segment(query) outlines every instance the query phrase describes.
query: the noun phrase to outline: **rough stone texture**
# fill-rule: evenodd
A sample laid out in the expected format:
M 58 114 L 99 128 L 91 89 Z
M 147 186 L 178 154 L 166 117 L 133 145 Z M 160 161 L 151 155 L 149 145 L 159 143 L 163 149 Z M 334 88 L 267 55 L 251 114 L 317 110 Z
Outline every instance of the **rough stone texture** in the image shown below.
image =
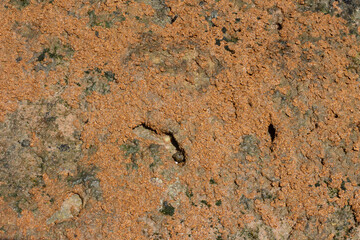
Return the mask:
M 0 3 L 0 239 L 276 239 L 360 239 L 360 48 L 359 44 L 360 2 L 356 0 L 144 0 L 117 1 L 112 0 L 6 0 Z
M 81 209 L 82 205 L 82 201 L 79 195 L 75 194 L 74 194 L 69 197 L 62 203 L 61 208 L 50 217 L 46 222 L 47 224 L 60 223 L 71 219 L 78 215 Z

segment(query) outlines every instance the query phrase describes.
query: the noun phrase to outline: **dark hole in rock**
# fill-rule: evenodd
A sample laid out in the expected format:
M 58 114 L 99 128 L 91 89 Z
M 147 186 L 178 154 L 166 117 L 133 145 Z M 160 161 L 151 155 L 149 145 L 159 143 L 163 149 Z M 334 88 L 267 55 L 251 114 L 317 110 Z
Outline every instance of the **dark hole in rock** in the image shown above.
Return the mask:
M 226 33 L 227 30 L 224 26 L 221 31 L 224 33 Z
M 220 46 L 221 43 L 219 39 L 214 39 L 216 40 L 215 45 Z
M 277 29 L 280 30 L 283 28 L 282 24 L 280 23 L 275 24 L 277 25 Z
M 177 20 L 178 16 L 176 14 L 171 20 L 171 24 L 172 24 Z
M 268 132 L 270 135 L 272 143 L 275 139 L 276 135 L 276 130 L 274 126 L 272 125 L 274 124 L 270 124 L 268 127 Z

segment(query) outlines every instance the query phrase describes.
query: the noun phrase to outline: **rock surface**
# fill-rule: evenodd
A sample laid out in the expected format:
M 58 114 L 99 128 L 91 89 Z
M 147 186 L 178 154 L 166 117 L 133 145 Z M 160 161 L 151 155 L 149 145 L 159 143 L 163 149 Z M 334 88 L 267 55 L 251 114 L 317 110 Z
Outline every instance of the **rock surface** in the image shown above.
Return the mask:
M 64 201 L 61 206 L 60 210 L 56 211 L 46 222 L 48 224 L 56 223 L 60 223 L 64 221 L 69 220 L 79 214 L 82 207 L 82 200 L 79 195 L 75 194 L 73 194 Z
M 125 1 L 104 0 L 5 0 L 0 2 L 0 239 L 296 239 L 360 239 L 360 34 L 360 2 L 356 0 L 136 0 Z

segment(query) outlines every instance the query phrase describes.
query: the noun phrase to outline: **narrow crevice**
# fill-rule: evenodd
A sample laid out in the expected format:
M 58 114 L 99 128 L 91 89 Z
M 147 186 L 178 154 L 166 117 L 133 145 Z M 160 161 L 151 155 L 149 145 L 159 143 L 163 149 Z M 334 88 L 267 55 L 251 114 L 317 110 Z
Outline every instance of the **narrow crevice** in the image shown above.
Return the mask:
M 156 134 L 158 134 L 157 131 L 146 124 L 145 123 L 141 123 L 143 124 L 137 125 L 137 126 L 133 128 L 133 130 L 137 128 L 142 127 Z
M 172 157 L 177 164 L 184 165 L 186 161 L 186 157 L 184 149 L 181 147 L 179 143 L 176 139 L 174 135 L 171 131 L 167 131 L 162 133 L 170 137 L 170 141 L 173 146 L 175 147 L 176 151 L 177 152 L 173 154 Z M 144 123 L 141 124 L 133 128 L 134 129 L 141 126 L 142 127 L 146 129 L 155 133 L 155 134 L 159 134 L 156 130 L 152 128 L 148 125 Z
M 165 132 L 165 134 L 169 136 L 172 144 L 176 149 L 177 150 L 176 153 L 173 154 L 172 157 L 177 164 L 181 164 L 182 166 L 184 165 L 186 161 L 185 152 L 183 148 L 182 149 L 178 142 L 174 136 L 175 135 L 171 132 Z

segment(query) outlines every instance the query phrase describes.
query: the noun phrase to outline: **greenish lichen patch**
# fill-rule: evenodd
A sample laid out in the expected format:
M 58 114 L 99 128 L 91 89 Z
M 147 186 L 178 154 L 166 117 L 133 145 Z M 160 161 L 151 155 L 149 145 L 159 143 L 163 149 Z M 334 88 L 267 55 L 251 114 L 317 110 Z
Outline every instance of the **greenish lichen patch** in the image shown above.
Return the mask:
M 235 155 L 236 158 L 239 158 L 244 161 L 246 160 L 246 156 L 249 156 L 254 157 L 259 159 L 260 155 L 259 142 L 260 144 L 260 142 L 255 135 L 246 135 L 242 137 L 242 141 L 239 145 L 239 150 Z
M 89 21 L 89 25 L 90 27 L 99 26 L 106 28 L 111 28 L 115 23 L 124 21 L 126 19 L 125 18 L 122 13 L 118 10 L 111 13 L 104 13 L 96 14 L 94 10 L 92 10 L 88 12 Z
M 79 166 L 76 175 L 67 177 L 67 179 L 66 179 L 68 183 L 71 187 L 78 185 L 82 185 L 88 195 L 96 199 L 97 200 L 102 200 L 102 192 L 100 184 L 100 180 L 96 177 L 96 174 L 98 170 L 95 166 L 86 168 Z
M 210 208 L 211 206 L 212 205 L 205 200 L 202 200 L 199 202 Z
M 329 194 L 330 198 L 333 198 L 338 197 L 339 191 L 339 189 L 335 188 L 328 187 L 328 196 Z
M 164 201 L 161 209 L 160 210 L 161 213 L 168 216 L 173 216 L 175 212 L 175 208 L 169 203 L 166 201 Z
M 135 139 L 133 140 L 129 143 L 124 144 L 120 146 L 120 150 L 124 151 L 125 158 L 126 157 L 127 157 L 134 154 L 138 153 L 140 149 L 139 141 Z
M 110 93 L 111 89 L 110 82 L 115 82 L 116 78 L 114 73 L 110 71 L 103 71 L 103 70 L 99 68 L 95 68 L 93 69 L 89 69 L 84 72 L 84 76 L 80 81 L 75 83 L 76 84 L 81 87 L 84 88 L 84 92 L 85 96 L 91 95 L 94 92 L 96 92 L 103 95 Z
M 190 201 L 191 199 L 194 195 L 191 189 L 187 189 L 185 193 L 186 195 L 189 199 Z
M 34 70 L 39 71 L 41 70 L 47 72 L 56 68 L 56 66 L 66 64 L 72 57 L 74 53 L 74 49 L 69 44 L 65 43 L 65 44 L 58 40 L 54 40 L 50 42 L 50 46 L 44 48 L 40 53 L 36 53 L 31 61 L 35 63 Z
M 127 158 L 130 156 L 131 163 L 127 163 L 126 165 L 126 169 L 129 171 L 136 170 L 139 168 L 138 162 L 138 158 L 137 154 L 138 154 L 141 148 L 140 145 L 140 140 L 139 142 L 136 138 L 128 143 L 126 143 L 120 146 L 119 148 L 124 152 L 124 156 Z
M 10 0 L 10 3 L 17 7 L 17 8 L 21 10 L 22 9 L 28 6 L 31 2 L 30 0 Z
M 161 0 L 135 0 L 138 2 L 142 2 L 149 5 L 150 7 L 154 9 L 155 13 L 153 17 L 145 19 L 147 20 L 146 22 L 150 21 L 162 27 L 163 27 L 167 26 L 165 25 L 171 23 L 172 18 L 168 15 L 170 8 L 167 6 L 165 1 Z
M 160 154 L 159 150 L 161 146 L 157 144 L 150 144 L 149 146 L 150 154 L 153 159 L 153 162 L 148 166 L 151 168 L 153 168 L 162 163 L 161 159 L 159 154 Z
M 79 161 L 84 155 L 82 148 L 82 143 L 75 127 L 72 123 L 77 117 L 75 112 L 57 100 L 51 101 L 40 101 L 33 103 L 21 103 L 18 110 L 8 116 L 6 120 L 0 124 L 0 180 L 6 184 L 0 184 L 0 196 L 12 206 L 14 210 L 20 214 L 25 209 L 32 211 L 36 209 L 36 203 L 28 192 L 35 187 L 42 188 L 46 187 L 43 178 L 44 173 L 51 179 L 57 179 L 57 181 L 66 183 L 65 176 L 76 178 L 76 174 L 79 174 L 84 178 L 78 171 L 79 165 Z M 83 184 L 85 189 L 96 189 L 94 196 L 100 196 L 100 186 L 97 184 L 93 173 L 92 177 L 86 177 Z M 34 136 L 36 136 L 36 142 L 34 142 Z M 31 135 L 32 131 L 35 135 Z

